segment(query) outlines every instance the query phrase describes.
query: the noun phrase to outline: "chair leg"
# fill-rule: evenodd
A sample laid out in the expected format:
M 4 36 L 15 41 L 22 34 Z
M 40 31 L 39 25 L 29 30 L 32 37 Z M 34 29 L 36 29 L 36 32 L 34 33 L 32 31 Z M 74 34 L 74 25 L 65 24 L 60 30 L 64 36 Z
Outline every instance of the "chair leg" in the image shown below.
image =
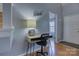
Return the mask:
M 48 55 L 48 52 L 44 52 L 43 50 L 43 46 L 41 46 L 41 51 L 36 53 L 38 57 L 39 53 L 40 54 L 44 56 Z
M 49 54 L 46 52 L 37 52 L 37 56 L 39 56 L 40 53 L 42 55 L 45 56 Z

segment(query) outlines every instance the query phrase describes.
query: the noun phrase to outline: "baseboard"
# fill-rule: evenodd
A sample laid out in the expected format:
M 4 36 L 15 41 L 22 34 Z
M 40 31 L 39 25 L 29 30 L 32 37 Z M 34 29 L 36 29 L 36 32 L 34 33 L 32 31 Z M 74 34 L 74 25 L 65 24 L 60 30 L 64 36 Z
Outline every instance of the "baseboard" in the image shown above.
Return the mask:
M 26 56 L 26 52 L 23 53 L 17 56 Z M 41 50 L 39 49 L 41 48 L 37 48 L 37 49 L 34 50 L 36 51 Z M 29 50 L 28 54 L 30 54 L 30 52 Z M 32 54 L 33 52 L 34 51 L 31 52 Z
M 65 41 L 63 41 L 59 42 L 65 45 L 66 45 L 79 49 L 79 44 L 77 44 Z
M 26 54 L 26 52 L 23 53 L 17 56 L 25 56 Z

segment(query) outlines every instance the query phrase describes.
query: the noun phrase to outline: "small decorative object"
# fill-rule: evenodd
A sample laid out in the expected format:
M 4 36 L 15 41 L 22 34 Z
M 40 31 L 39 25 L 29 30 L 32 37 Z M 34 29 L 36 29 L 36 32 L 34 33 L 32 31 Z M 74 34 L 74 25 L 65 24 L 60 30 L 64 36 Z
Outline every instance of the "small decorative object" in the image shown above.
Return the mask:
M 30 36 L 34 36 L 35 35 L 35 31 L 36 30 L 32 29 L 28 31 L 28 35 Z

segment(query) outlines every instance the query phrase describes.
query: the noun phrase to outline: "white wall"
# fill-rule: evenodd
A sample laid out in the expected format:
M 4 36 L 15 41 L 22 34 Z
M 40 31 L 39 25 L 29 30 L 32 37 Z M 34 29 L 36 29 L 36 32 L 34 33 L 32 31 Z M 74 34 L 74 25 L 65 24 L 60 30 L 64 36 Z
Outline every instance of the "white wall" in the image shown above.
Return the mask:
M 79 36 L 79 32 L 78 34 L 79 28 L 79 4 L 68 4 L 63 7 L 64 23 L 64 39 L 62 40 L 69 42 L 77 44 L 79 44 L 79 38 L 78 40 Z
M 36 27 L 41 34 L 44 33 L 48 33 L 49 31 L 49 13 L 48 12 L 44 14 L 37 20 L 37 26 Z
M 4 11 L 3 10 L 2 7 L 3 9 L 2 3 L 0 3 L 0 12 Z
M 72 43 L 79 44 L 79 14 L 77 15 L 72 15 L 64 17 L 64 41 L 71 42 Z
M 3 4 L 3 29 L 0 33 L 0 55 L 4 55 L 2 54 L 10 50 L 10 29 L 11 17 L 11 4 Z

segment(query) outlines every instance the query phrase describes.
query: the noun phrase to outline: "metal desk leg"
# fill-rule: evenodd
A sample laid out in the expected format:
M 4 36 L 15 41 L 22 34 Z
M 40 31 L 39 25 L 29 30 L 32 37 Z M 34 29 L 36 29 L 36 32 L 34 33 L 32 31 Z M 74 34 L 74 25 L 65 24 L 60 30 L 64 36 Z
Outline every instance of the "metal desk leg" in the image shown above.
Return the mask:
M 35 49 L 35 44 L 33 42 L 33 53 L 34 55 L 32 56 L 35 56 L 34 47 Z

